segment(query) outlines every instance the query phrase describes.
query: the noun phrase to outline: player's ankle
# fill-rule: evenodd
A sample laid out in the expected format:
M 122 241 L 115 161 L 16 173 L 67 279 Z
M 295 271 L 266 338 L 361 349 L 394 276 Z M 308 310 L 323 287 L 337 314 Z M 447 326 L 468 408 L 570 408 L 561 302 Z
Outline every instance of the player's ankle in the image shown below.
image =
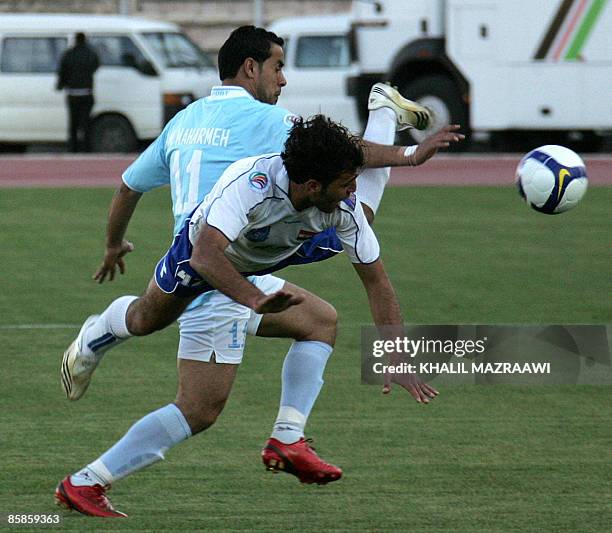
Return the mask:
M 274 438 L 284 444 L 290 445 L 298 441 L 304 437 L 303 430 L 289 424 L 281 423 L 275 423 L 271 436 L 271 438 Z

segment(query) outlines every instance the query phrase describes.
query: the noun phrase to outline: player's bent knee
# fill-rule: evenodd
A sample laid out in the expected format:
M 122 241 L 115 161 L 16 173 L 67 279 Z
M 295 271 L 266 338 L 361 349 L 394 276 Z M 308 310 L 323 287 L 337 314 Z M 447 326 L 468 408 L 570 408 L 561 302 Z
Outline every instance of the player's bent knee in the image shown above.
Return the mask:
M 131 335 L 136 336 L 145 336 L 165 328 L 173 322 L 176 318 L 173 312 L 170 317 L 158 312 L 153 308 L 149 308 L 140 304 L 141 299 L 136 301 L 136 305 L 130 307 L 126 315 L 126 326 Z
M 324 342 L 333 346 L 334 345 L 337 332 L 338 314 L 335 308 L 327 302 L 321 301 L 316 307 L 315 311 L 312 313 L 307 321 L 308 325 L 302 339 L 298 340 L 311 340 Z
M 146 318 L 146 317 L 139 313 L 132 314 L 128 313 L 126 320 L 127 328 L 131 335 L 136 336 L 145 336 L 164 328 L 167 324 L 163 325 L 158 322 Z
M 319 326 L 333 331 L 334 335 L 337 330 L 338 318 L 338 314 L 336 310 L 332 305 L 326 302 L 322 309 L 318 317 Z

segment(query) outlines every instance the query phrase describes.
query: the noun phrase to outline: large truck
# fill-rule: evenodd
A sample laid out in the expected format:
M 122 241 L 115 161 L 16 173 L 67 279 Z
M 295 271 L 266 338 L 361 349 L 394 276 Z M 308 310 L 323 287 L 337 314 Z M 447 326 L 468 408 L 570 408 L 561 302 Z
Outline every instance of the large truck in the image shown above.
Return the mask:
M 431 108 L 437 117 L 434 129 L 445 123 L 460 123 L 474 138 L 495 136 L 503 140 L 545 133 L 547 141 L 580 140 L 594 148 L 603 136 L 612 132 L 612 8 L 608 0 L 355 0 L 352 5 L 350 38 L 353 61 L 357 71 L 348 81 L 348 93 L 356 97 L 362 121 L 367 111 L 367 95 L 373 82 L 387 80 L 399 87 L 402 94 Z M 409 130 L 410 140 L 418 142 L 432 131 Z

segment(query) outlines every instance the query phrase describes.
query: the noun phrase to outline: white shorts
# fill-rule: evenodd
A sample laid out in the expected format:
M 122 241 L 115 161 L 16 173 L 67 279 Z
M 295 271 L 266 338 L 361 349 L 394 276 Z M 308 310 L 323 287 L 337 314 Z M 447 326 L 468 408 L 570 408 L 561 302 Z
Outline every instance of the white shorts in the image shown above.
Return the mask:
M 178 358 L 209 362 L 214 351 L 216 363 L 239 364 L 242 360 L 246 338 L 246 334 L 255 335 L 263 315 L 258 314 L 246 307 L 237 303 L 218 291 L 208 292 L 203 304 L 192 309 L 185 311 L 178 319 L 180 334 L 178 353 Z M 249 280 L 264 293 L 269 294 L 280 290 L 286 284 L 284 280 L 271 275 L 250 277 Z

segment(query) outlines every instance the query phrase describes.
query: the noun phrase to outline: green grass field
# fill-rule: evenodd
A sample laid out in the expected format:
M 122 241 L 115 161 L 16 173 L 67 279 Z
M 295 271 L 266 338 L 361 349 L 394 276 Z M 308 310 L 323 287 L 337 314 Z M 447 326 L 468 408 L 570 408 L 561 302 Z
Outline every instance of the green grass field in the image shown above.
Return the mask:
M 249 339 L 247 354 L 226 409 L 216 426 L 168 453 L 165 461 L 117 484 L 110 494 L 115 505 L 130 515 L 129 520 L 96 520 L 66 512 L 61 528 L 76 531 L 113 530 L 174 531 L 369 531 L 598 532 L 609 530 L 612 519 L 612 387 L 578 386 L 470 386 L 445 388 L 431 405 L 419 406 L 401 389 L 382 397 L 377 387 L 360 385 L 359 327 L 371 322 L 364 293 L 346 258 L 340 257 L 324 264 L 286 270 L 283 276 L 333 302 L 340 314 L 339 341 L 326 373 L 326 384 L 307 428 L 322 456 L 344 468 L 345 478 L 326 487 L 300 485 L 293 476 L 267 474 L 258 457 L 275 417 L 280 387 L 280 369 L 288 341 Z M 127 343 L 108 354 L 84 400 L 71 404 L 64 399 L 59 378 L 60 356 L 87 315 L 103 309 L 116 295 L 142 292 L 156 262 L 170 242 L 171 220 L 168 191 L 151 192 L 142 202 L 128 234 L 138 247 L 129 258 L 127 275 L 100 287 L 89 279 L 102 257 L 105 218 L 112 190 L 1 190 L 0 199 L 2 294 L 0 305 L 2 377 L 0 513 L 54 513 L 53 488 L 63 476 L 96 458 L 144 414 L 173 400 L 177 327 Z M 611 188 L 592 188 L 578 209 L 554 218 L 530 211 L 511 188 L 422 188 L 390 189 L 376 224 L 388 273 L 396 287 L 407 321 L 421 323 L 612 323 Z M 46 329 L 27 326 L 57 324 Z

